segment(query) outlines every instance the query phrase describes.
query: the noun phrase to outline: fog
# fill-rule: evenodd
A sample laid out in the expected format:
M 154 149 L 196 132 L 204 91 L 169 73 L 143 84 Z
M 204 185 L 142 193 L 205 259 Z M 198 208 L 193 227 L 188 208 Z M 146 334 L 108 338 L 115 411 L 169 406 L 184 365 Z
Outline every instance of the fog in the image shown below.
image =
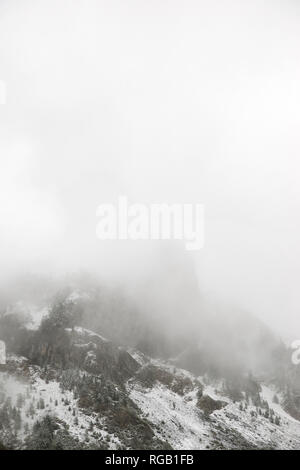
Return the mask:
M 199 286 L 203 296 L 254 313 L 284 337 L 300 334 L 298 278 L 300 274 L 299 238 L 300 234 L 299 210 L 300 200 L 299 172 L 300 32 L 300 5 L 294 1 L 195 1 L 91 1 L 0 0 L 0 79 L 6 83 L 7 94 L 6 103 L 0 106 L 0 252 L 2 280 L 19 273 L 37 272 L 56 274 L 83 270 L 96 273 L 105 279 L 124 282 L 130 291 L 145 292 L 147 284 L 159 306 L 172 305 L 180 296 L 185 306 Z M 116 203 L 119 195 L 126 195 L 132 203 L 201 203 L 205 205 L 205 247 L 198 251 L 186 252 L 182 243 L 101 241 L 96 238 L 96 209 L 101 202 Z M 170 315 L 174 308 L 163 308 Z M 188 308 L 196 316 L 197 308 Z

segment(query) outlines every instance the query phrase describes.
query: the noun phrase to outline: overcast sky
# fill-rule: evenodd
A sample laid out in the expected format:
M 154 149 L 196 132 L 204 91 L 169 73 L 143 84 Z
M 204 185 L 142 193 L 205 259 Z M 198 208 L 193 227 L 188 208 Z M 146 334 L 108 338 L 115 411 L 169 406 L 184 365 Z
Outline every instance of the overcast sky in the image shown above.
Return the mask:
M 196 266 L 202 290 L 213 293 L 251 311 L 284 333 L 300 336 L 300 248 L 299 126 L 300 122 L 300 4 L 295 0 L 238 0 L 140 0 L 116 1 L 0 0 L 0 79 L 6 82 L 8 102 L 0 107 L 0 251 L 2 276 L 14 269 L 76 269 L 80 267 L 113 271 L 118 274 L 145 270 L 150 257 L 147 247 L 135 246 L 128 249 L 96 240 L 96 207 L 103 202 L 115 202 L 120 194 L 127 195 L 132 202 L 186 202 L 203 203 L 206 208 L 206 244 L 203 250 L 187 254 Z

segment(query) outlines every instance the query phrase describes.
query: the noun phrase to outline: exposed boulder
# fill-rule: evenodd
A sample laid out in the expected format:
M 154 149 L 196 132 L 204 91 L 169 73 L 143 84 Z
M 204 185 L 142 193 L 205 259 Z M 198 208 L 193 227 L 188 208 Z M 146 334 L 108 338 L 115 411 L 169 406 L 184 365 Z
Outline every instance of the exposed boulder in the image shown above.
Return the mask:
M 203 411 L 205 416 L 207 417 L 212 413 L 217 410 L 219 410 L 226 406 L 227 403 L 223 401 L 219 400 L 215 400 L 208 395 L 203 395 L 198 399 L 197 403 L 197 407 Z
M 148 364 L 139 370 L 136 376 L 137 380 L 143 384 L 146 388 L 152 388 L 155 383 L 160 383 L 164 385 L 177 394 L 182 396 L 187 393 L 193 390 L 196 385 L 201 389 L 202 385 L 197 381 L 193 381 L 187 376 L 180 375 L 152 364 Z

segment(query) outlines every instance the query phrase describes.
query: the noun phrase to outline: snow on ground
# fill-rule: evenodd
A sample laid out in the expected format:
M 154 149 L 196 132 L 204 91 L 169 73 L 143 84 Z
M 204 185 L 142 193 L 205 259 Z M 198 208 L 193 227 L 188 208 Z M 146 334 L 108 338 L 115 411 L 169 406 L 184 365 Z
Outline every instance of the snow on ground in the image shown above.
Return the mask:
M 135 360 L 139 365 L 143 366 L 149 363 L 149 359 L 142 353 L 132 348 L 128 348 L 127 351 Z
M 278 449 L 300 449 L 300 422 L 296 420 L 286 413 L 281 406 L 273 403 L 274 391 L 266 386 L 262 386 L 262 398 L 268 401 L 270 407 L 281 419 L 280 426 L 274 424 L 264 417 L 259 415 L 254 417 L 250 414 L 256 412 L 256 407 L 250 405 L 247 411 L 240 411 L 236 404 L 231 403 L 225 408 L 214 413 L 216 420 L 223 423 L 242 434 L 248 441 L 254 444 L 261 443 L 266 446 Z
M 234 403 L 222 393 L 222 383 L 204 384 L 203 394 L 209 396 L 215 400 L 221 400 L 227 404 L 225 407 L 212 413 L 209 420 L 205 419 L 202 413 L 196 406 L 197 401 L 196 388 L 182 397 L 163 384 L 157 383 L 151 388 L 146 388 L 134 381 L 129 381 L 127 386 L 131 398 L 141 409 L 145 418 L 154 424 L 157 437 L 168 442 L 176 449 L 201 449 L 210 448 L 217 442 L 224 443 L 225 447 L 231 443 L 238 446 L 238 442 L 233 442 L 240 437 L 241 443 L 244 440 L 254 447 L 265 448 L 290 449 L 300 449 L 300 422 L 294 419 L 286 413 L 281 406 L 273 403 L 275 391 L 266 386 L 262 386 L 262 399 L 268 401 L 270 407 L 281 419 L 280 426 L 270 422 L 268 418 L 257 414 L 256 407 L 250 404 L 245 411 L 240 409 L 240 403 Z M 157 360 L 151 360 L 150 363 L 174 372 L 174 367 Z M 176 368 L 176 375 L 185 376 L 195 380 L 194 376 L 186 371 Z M 145 365 L 145 359 L 135 355 L 137 359 Z M 203 378 L 197 378 L 203 384 Z M 223 442 L 228 439 L 228 444 Z
M 88 443 L 98 443 L 101 439 L 105 440 L 109 437 L 109 444 L 111 449 L 116 449 L 120 444 L 118 438 L 108 433 L 102 429 L 104 422 L 96 413 L 86 414 L 78 407 L 77 399 L 74 398 L 73 392 L 67 391 L 62 391 L 58 382 L 54 381 L 46 382 L 40 378 L 37 370 L 28 381 L 22 380 L 6 372 L 0 372 L 0 392 L 4 392 L 6 396 L 10 398 L 12 406 L 20 409 L 22 422 L 21 430 L 19 431 L 18 438 L 23 440 L 36 422 L 47 415 L 55 416 L 67 424 L 69 433 L 81 442 L 85 442 L 88 438 Z
M 155 425 L 155 430 L 156 434 L 160 439 L 168 441 L 174 449 L 205 449 L 209 442 L 208 438 L 210 434 L 209 427 L 200 419 L 200 412 L 195 406 L 195 402 L 196 398 L 194 393 L 187 394 L 184 398 L 168 389 L 167 387 L 160 385 L 155 386 L 151 389 L 147 389 L 129 384 L 130 397 L 140 408 L 147 419 Z
M 153 430 L 159 439 L 169 442 L 174 449 L 204 449 L 218 447 L 218 442 L 227 447 L 239 447 L 239 438 L 244 439 L 246 443 L 259 448 L 300 449 L 300 422 L 288 415 L 279 404 L 273 403 L 276 390 L 263 384 L 261 398 L 267 401 L 270 408 L 282 419 L 279 427 L 264 416 L 257 415 L 257 408 L 250 403 L 245 410 L 245 403 L 240 410 L 240 403 L 234 403 L 222 394 L 221 384 L 217 382 L 209 384 L 204 384 L 204 394 L 216 400 L 221 400 L 227 403 L 225 407 L 212 413 L 209 419 L 205 418 L 202 412 L 197 406 L 197 387 L 182 396 L 169 389 L 166 385 L 156 382 L 152 388 L 146 388 L 132 378 L 127 384 L 127 389 L 131 398 L 141 410 L 143 415 L 153 426 Z M 40 377 L 39 367 L 29 367 L 27 380 L 22 380 L 18 374 L 18 366 L 23 364 L 26 359 L 9 355 L 9 360 L 16 363 L 16 375 L 0 371 L 0 392 L 10 398 L 12 406 L 20 409 L 22 424 L 18 436 L 22 441 L 35 422 L 48 414 L 55 416 L 68 425 L 70 434 L 81 442 L 97 443 L 100 439 L 109 440 L 110 449 L 117 449 L 120 443 L 117 437 L 104 431 L 105 420 L 94 413 L 87 414 L 78 405 L 78 401 L 70 391 L 62 391 L 58 382 L 54 381 L 47 382 Z M 195 381 L 196 377 L 188 372 L 158 361 L 149 362 L 178 375 L 188 377 Z M 145 357 L 135 354 L 135 358 L 145 365 Z
M 281 396 L 274 388 L 263 385 L 262 386 L 262 390 L 261 395 L 262 399 L 267 401 L 269 405 L 283 420 L 288 421 L 299 423 L 297 420 L 292 417 L 282 409 L 281 405 L 279 404 L 274 403 L 274 396 L 277 395 L 279 399 L 279 400 L 283 398 Z
M 216 382 L 216 383 L 212 385 L 210 384 L 205 386 L 205 389 L 203 393 L 204 393 L 207 395 L 208 395 L 215 400 L 221 400 L 225 402 L 230 403 L 230 399 L 222 393 L 221 388 L 222 388 L 222 384 L 220 382 Z
M 196 407 L 197 397 L 196 398 L 197 388 L 190 392 L 186 393 L 184 397 L 174 392 L 167 387 L 161 384 L 157 384 L 151 388 L 145 388 L 133 381 L 129 381 L 127 387 L 130 397 L 138 406 L 142 410 L 144 417 L 154 424 L 156 436 L 161 439 L 169 442 L 174 449 L 205 449 L 209 444 L 209 437 L 211 437 L 211 432 L 208 424 L 201 419 L 201 411 Z M 176 375 L 183 378 L 188 378 L 195 382 L 196 377 L 186 370 L 175 367 L 163 361 L 156 359 L 150 359 L 138 352 L 129 351 L 136 361 L 144 366 L 151 364 L 172 373 L 176 370 Z
M 75 326 L 72 331 L 72 328 L 67 328 L 64 330 L 70 333 L 70 332 L 74 331 L 79 335 L 85 335 L 90 337 L 91 338 L 97 338 L 104 342 L 109 342 L 109 340 L 101 335 L 90 330 L 82 327 Z
M 186 394 L 184 398 L 173 392 L 161 384 L 157 384 L 151 389 L 146 389 L 136 384 L 130 383 L 129 388 L 131 398 L 141 409 L 145 417 L 155 425 L 157 437 L 166 440 L 176 449 L 203 449 L 211 447 L 213 441 L 218 440 L 218 429 L 226 433 L 234 431 L 252 445 L 261 448 L 294 449 L 300 449 L 300 423 L 285 413 L 279 405 L 272 408 L 283 418 L 280 426 L 273 424 L 263 416 L 252 416 L 251 412 L 255 412 L 256 408 L 250 405 L 246 411 L 239 410 L 239 404 L 230 402 L 222 409 L 212 413 L 209 421 L 205 420 L 196 406 L 196 400 L 195 391 Z M 204 389 L 204 394 L 213 395 L 211 386 Z M 222 442 L 223 438 L 221 434 L 218 441 Z M 221 399 L 216 393 L 215 398 Z M 264 387 L 265 393 L 268 388 Z

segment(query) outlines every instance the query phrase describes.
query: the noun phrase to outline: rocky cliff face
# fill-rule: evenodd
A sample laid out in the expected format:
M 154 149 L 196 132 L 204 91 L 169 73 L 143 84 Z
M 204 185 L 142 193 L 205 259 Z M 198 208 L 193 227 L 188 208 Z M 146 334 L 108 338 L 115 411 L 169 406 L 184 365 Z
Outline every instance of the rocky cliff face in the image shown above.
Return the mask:
M 72 327 L 74 328 L 57 329 L 49 331 L 41 330 L 37 331 L 33 336 L 29 344 L 24 345 L 21 352 L 34 364 L 44 367 L 52 367 L 63 370 L 70 369 L 82 369 L 93 374 L 101 374 L 108 379 L 121 383 L 129 378 L 135 373 L 138 368 L 138 364 L 130 355 L 127 351 L 115 345 L 110 341 L 99 335 L 81 327 Z

